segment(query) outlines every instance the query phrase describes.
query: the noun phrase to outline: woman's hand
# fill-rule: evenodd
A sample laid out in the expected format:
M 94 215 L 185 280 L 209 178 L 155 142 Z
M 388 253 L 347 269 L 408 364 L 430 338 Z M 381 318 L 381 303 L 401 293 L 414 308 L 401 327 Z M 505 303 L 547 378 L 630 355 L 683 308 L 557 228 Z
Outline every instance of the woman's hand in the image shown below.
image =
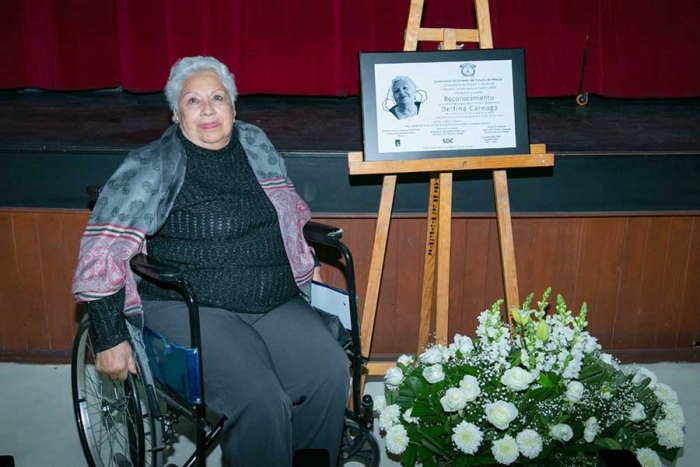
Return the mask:
M 97 353 L 95 365 L 98 371 L 107 375 L 112 379 L 125 381 L 129 373 L 136 374 L 137 372 L 136 365 L 131 346 L 128 341 L 125 341 L 107 350 Z

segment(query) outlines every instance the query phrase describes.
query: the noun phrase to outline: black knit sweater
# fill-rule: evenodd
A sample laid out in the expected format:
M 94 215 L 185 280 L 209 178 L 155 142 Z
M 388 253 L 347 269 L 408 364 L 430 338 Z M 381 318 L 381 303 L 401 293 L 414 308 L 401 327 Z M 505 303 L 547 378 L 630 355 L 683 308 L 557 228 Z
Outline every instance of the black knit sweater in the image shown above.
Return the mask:
M 289 264 L 279 226 L 276 210 L 257 181 L 240 142 L 234 137 L 226 147 L 220 150 L 208 150 L 192 144 L 178 129 L 178 135 L 187 155 L 187 169 L 184 182 L 166 223 L 154 236 L 148 239 L 148 254 L 183 269 L 185 278 L 194 286 L 200 304 L 241 312 L 264 313 L 289 300 L 299 292 Z M 126 339 L 128 335 L 123 323 L 123 294 L 117 294 L 88 304 L 98 352 L 107 349 Z M 181 296 L 173 290 L 165 290 L 143 280 L 139 286 L 139 292 L 144 300 L 180 300 Z

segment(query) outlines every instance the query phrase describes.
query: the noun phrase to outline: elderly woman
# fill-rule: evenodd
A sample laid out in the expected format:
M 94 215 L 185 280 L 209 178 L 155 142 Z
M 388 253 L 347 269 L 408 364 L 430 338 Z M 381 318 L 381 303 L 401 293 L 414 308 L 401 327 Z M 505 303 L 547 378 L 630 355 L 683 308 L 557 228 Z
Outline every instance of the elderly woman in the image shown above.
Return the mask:
M 84 234 L 72 290 L 80 301 L 86 301 L 97 351 L 96 369 L 118 380 L 136 371 L 124 316 L 144 315 L 146 325 L 177 343 L 190 344 L 187 306 L 174 291 L 163 290 L 144 281 L 137 285 L 129 267 L 129 260 L 148 246 L 148 253 L 183 270 L 185 278 L 195 287 L 200 305 L 206 401 L 212 409 L 228 417 L 220 442 L 227 466 L 290 466 L 295 449 L 328 449 L 332 460 L 337 459 L 349 387 L 348 359 L 321 319 L 302 296 L 314 274 L 314 259 L 301 230 L 310 217 L 308 207 L 295 191 L 285 171 L 284 162 L 258 127 L 235 120 L 236 85 L 226 66 L 212 57 L 187 57 L 176 62 L 164 90 L 175 122 L 157 141 L 130 153 L 102 190 Z
M 396 105 L 388 109 L 397 119 L 401 120 L 415 116 L 419 113 L 421 102 L 416 100 L 417 90 L 417 86 L 410 77 L 404 76 L 398 76 L 392 80 L 391 87 L 391 92 Z

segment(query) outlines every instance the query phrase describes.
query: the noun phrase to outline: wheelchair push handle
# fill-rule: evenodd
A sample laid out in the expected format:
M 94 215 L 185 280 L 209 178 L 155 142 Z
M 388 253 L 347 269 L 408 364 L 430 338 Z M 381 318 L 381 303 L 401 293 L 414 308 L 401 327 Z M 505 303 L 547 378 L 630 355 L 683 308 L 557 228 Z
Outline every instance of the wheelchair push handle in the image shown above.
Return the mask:
M 91 185 L 86 187 L 86 192 L 91 200 L 94 201 L 98 198 L 100 193 L 101 193 L 102 188 L 103 187 L 94 185 Z

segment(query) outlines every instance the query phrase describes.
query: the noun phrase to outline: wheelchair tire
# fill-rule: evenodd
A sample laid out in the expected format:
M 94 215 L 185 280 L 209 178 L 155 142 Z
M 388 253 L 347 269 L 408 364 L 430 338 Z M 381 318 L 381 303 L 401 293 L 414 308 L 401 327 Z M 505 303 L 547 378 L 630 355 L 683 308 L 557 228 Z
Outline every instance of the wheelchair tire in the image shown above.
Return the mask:
M 346 419 L 345 423 L 345 427 L 342 439 L 338 462 L 338 466 L 344 466 L 347 464 L 354 465 L 358 464 L 367 467 L 378 467 L 380 462 L 380 453 L 378 443 L 372 432 L 350 419 Z
M 144 388 L 139 378 L 129 374 L 127 381 L 116 381 L 96 371 L 94 364 L 95 352 L 89 329 L 89 322 L 86 316 L 81 323 L 74 341 L 72 354 L 71 377 L 74 411 L 81 444 L 89 467 L 159 467 L 163 465 L 163 449 L 152 449 L 161 444 L 162 434 L 162 423 L 149 415 L 151 412 Z M 136 362 L 140 372 L 140 362 Z

